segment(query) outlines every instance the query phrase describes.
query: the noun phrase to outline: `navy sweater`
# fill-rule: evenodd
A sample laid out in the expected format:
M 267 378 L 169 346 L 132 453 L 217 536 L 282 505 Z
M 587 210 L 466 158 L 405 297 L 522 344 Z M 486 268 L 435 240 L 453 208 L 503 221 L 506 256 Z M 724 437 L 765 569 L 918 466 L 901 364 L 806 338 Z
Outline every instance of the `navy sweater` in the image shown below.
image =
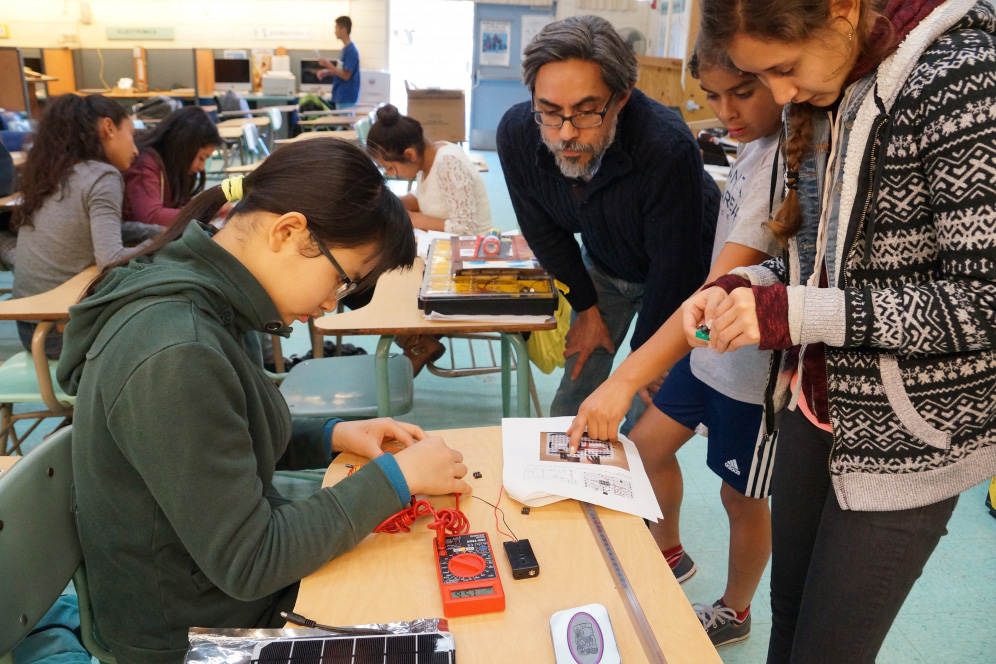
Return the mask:
M 566 298 L 578 312 L 598 304 L 594 286 L 584 266 L 574 234 L 580 232 L 583 243 L 599 268 L 613 277 L 644 285 L 643 303 L 631 344 L 635 350 L 704 282 L 708 269 L 718 212 L 719 196 L 718 186 L 703 169 L 700 151 L 686 124 L 677 114 L 635 89 L 619 115 L 616 137 L 604 156 L 600 167 L 589 182 L 564 177 L 543 142 L 527 101 L 512 107 L 504 116 L 497 131 L 497 147 L 512 202 L 522 233 L 545 268 L 571 289 Z

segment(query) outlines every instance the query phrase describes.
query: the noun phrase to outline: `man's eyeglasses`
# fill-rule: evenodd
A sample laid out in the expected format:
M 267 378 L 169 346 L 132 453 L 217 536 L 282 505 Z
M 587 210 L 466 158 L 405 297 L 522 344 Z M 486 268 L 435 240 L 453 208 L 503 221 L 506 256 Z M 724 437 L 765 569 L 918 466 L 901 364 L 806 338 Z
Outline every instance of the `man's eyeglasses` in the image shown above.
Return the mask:
M 565 121 L 570 121 L 575 128 L 582 129 L 594 128 L 601 125 L 614 96 L 612 94 L 601 112 L 586 112 L 580 113 L 570 116 L 549 112 L 533 110 L 533 115 L 536 123 L 540 125 L 555 128 L 561 128 Z
M 315 235 L 313 231 L 309 228 L 308 230 L 320 251 L 331 263 L 340 276 L 341 284 L 337 289 L 335 293 L 336 300 L 339 300 L 356 290 L 358 286 L 358 282 L 351 279 L 341 267 L 329 251 L 319 239 Z

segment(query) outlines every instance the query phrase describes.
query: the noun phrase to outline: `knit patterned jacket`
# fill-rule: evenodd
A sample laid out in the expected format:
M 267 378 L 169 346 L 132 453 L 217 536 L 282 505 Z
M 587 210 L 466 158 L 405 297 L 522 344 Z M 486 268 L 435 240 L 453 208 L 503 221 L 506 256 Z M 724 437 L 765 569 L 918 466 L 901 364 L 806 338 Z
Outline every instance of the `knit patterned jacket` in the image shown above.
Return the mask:
M 816 260 L 801 259 L 796 242 L 787 266 L 779 260 L 735 271 L 755 285 L 787 283 L 791 344 L 826 343 L 828 401 L 834 439 L 829 465 L 836 496 L 844 509 L 875 511 L 907 509 L 938 502 L 996 474 L 996 13 L 986 1 L 947 0 L 918 25 L 876 70 L 847 89 L 834 125 L 826 175 L 834 185 L 801 202 L 819 214 L 804 216 L 803 227 L 819 227 Z M 826 265 L 828 288 L 820 288 L 811 266 Z M 780 381 L 775 403 L 785 402 L 784 381 Z

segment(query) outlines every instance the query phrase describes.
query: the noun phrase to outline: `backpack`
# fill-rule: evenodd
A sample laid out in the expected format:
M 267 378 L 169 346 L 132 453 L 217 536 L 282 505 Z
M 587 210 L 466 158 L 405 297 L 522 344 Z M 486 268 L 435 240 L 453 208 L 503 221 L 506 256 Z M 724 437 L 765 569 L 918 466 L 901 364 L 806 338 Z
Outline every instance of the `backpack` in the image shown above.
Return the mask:
M 219 110 L 223 112 L 236 111 L 250 111 L 247 100 L 232 90 L 227 90 L 219 99 Z M 250 117 L 247 113 L 246 117 Z
M 317 94 L 309 93 L 300 96 L 298 104 L 301 115 L 301 119 L 314 119 L 318 116 L 310 117 L 307 114 L 308 111 L 328 111 L 332 110 Z
M 163 95 L 156 95 L 136 104 L 132 107 L 132 111 L 138 120 L 155 120 L 164 118 L 174 111 L 179 109 L 182 105 L 180 101 Z

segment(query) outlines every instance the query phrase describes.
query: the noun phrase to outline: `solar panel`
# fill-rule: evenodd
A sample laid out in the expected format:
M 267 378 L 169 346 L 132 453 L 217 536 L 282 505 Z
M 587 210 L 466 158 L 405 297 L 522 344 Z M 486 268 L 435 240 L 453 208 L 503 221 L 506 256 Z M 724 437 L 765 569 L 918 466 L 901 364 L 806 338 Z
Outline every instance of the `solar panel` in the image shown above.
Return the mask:
M 333 636 L 318 638 L 285 639 L 260 644 L 254 649 L 252 662 L 259 664 L 455 664 L 455 652 L 453 635 L 447 632 L 430 632 L 432 633 L 360 636 Z

